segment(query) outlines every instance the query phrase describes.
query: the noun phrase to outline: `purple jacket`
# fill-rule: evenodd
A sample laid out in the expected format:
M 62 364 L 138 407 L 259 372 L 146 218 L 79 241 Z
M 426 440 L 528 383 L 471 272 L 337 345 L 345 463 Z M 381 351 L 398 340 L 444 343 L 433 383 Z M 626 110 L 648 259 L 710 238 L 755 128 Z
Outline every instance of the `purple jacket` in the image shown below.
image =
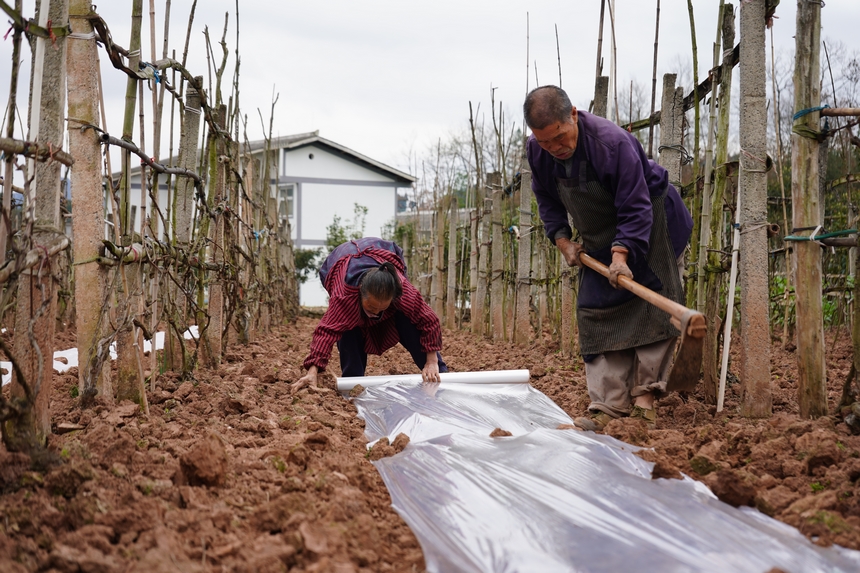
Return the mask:
M 582 111 L 578 111 L 579 131 L 577 146 L 573 156 L 573 168 L 569 178 L 578 178 L 581 159 L 587 159 L 604 188 L 614 194 L 617 213 L 617 234 L 613 243 L 621 243 L 629 249 L 629 257 L 634 261 L 648 252 L 652 221 L 650 196 L 659 195 L 668 184 L 665 202 L 668 231 L 677 258 L 684 250 L 692 232 L 692 219 L 678 192 L 668 181 L 668 172 L 646 156 L 639 142 L 634 136 L 610 121 Z M 532 186 L 548 238 L 554 243 L 556 237 L 572 237 L 565 207 L 559 197 L 555 178 L 568 178 L 565 167 L 539 146 L 533 135 L 527 141 L 527 154 L 532 173 Z

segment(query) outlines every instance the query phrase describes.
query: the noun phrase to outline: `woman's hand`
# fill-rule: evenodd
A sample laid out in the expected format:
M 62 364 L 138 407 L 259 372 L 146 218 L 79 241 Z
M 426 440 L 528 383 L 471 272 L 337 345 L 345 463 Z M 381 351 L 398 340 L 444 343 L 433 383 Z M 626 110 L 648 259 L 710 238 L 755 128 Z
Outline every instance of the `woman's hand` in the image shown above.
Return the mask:
M 291 385 L 291 395 L 296 393 L 301 389 L 309 385 L 316 385 L 317 381 L 318 369 L 316 365 L 311 365 L 308 370 L 307 374 Z
M 422 371 L 422 380 L 426 383 L 437 383 L 440 381 L 437 353 L 434 351 L 427 353 L 427 359 L 424 367 Z

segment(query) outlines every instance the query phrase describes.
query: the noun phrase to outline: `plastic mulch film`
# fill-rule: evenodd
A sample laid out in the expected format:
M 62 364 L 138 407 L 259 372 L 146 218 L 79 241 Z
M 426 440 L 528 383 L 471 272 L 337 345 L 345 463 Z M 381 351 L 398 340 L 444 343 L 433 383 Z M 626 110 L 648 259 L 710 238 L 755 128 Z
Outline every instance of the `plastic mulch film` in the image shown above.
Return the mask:
M 766 573 L 775 567 L 788 573 L 860 572 L 860 553 L 837 547 L 826 549 L 814 545 L 793 528 L 749 508 L 737 509 L 718 501 L 706 486 L 689 478 L 675 480 L 650 478 L 652 464 L 632 454 L 637 448 L 603 435 L 555 428 L 573 421 L 551 400 L 528 385 L 386 385 L 368 389 L 354 400 L 370 440 L 406 433 L 411 443 L 400 454 L 374 462 L 391 494 L 393 506 L 412 529 L 422 546 L 428 572 L 453 572 L 743 572 Z M 497 427 L 510 431 L 513 437 L 490 438 L 490 432 Z

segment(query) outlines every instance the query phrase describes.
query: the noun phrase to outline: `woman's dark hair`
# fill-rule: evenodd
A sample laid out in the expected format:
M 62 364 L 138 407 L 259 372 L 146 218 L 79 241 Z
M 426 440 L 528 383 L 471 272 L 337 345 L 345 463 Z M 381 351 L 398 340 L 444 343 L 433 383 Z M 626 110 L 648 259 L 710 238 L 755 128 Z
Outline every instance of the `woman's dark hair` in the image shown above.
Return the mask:
M 359 284 L 360 295 L 363 300 L 369 295 L 381 301 L 397 299 L 402 295 L 402 284 L 396 268 L 391 262 L 385 262 L 378 267 L 370 269 L 363 274 Z

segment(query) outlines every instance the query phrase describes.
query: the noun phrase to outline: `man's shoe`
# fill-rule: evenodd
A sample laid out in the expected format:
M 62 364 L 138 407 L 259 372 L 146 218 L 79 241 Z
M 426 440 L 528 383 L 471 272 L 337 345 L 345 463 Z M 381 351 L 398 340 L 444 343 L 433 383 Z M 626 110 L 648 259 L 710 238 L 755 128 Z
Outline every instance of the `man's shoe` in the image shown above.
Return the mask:
M 632 418 L 637 418 L 645 421 L 649 429 L 654 429 L 656 425 L 657 414 L 656 413 L 656 409 L 648 409 L 638 406 L 634 406 L 630 416 Z
M 583 430 L 598 432 L 602 431 L 603 429 L 613 418 L 609 415 L 602 411 L 589 411 L 588 416 L 575 418 L 574 422 L 575 426 Z

